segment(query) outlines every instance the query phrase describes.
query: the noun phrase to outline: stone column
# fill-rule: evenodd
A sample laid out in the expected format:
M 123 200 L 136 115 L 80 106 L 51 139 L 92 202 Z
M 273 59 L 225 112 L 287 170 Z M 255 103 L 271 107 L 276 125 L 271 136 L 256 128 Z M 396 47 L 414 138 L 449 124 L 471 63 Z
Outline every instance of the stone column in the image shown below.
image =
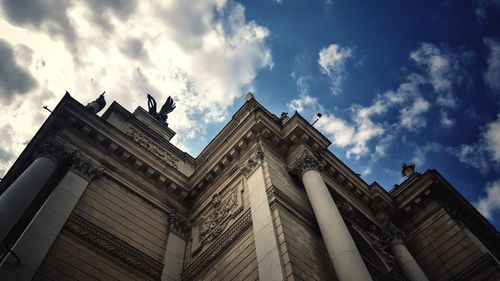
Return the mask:
M 164 266 L 162 270 L 161 281 L 181 281 L 181 273 L 183 269 L 183 264 L 185 252 L 186 240 L 190 230 L 190 226 L 188 222 L 182 220 L 176 215 L 175 210 L 172 209 L 168 215 L 167 243 L 163 262 Z
M 292 168 L 291 171 L 301 177 L 322 235 L 329 255 L 338 277 L 340 281 L 355 280 L 359 281 L 372 280 L 352 237 L 319 171 L 322 167 L 321 163 L 312 155 L 306 150 L 300 159 L 299 158 Z
M 21 264 L 17 265 L 17 260 L 10 254 L 0 265 L 0 274 L 4 279 L 3 280 L 27 281 L 32 279 L 70 214 L 91 180 L 102 173 L 102 169 L 96 167 L 79 153 L 72 153 L 72 164 L 71 168 L 54 189 L 12 249 L 15 254 L 20 258 Z
M 256 251 L 258 271 L 260 280 L 273 281 L 281 281 L 286 279 L 286 278 L 280 257 L 279 248 L 272 216 L 266 191 L 267 187 L 265 182 L 263 166 L 264 155 L 261 147 L 259 145 L 256 152 L 244 164 L 241 169 L 247 180 L 252 220 L 253 234 Z
M 37 153 L 38 155 L 36 158 L 12 184 L 6 189 L 4 193 L 0 195 L 0 243 L 4 240 L 8 234 L 22 216 L 34 199 L 40 192 L 49 179 L 55 171 L 58 166 L 60 161 L 68 158 L 69 154 L 62 146 L 50 138 L 45 143 L 41 145 Z
M 404 276 L 410 281 L 428 281 L 427 277 L 423 271 L 409 251 L 404 243 L 405 236 L 402 231 L 398 229 L 395 225 L 389 222 L 385 227 L 386 235 L 390 236 L 389 237 L 389 246 L 392 253 L 395 259 L 396 263 L 402 271 Z

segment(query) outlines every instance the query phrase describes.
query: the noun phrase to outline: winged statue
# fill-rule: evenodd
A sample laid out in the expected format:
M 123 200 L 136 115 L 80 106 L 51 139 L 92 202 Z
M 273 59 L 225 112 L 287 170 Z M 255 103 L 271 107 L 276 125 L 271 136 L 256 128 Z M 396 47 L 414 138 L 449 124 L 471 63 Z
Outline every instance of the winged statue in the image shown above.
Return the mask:
M 163 123 L 166 123 L 168 116 L 168 114 L 172 112 L 176 107 L 176 105 L 172 97 L 170 96 L 168 97 L 166 101 L 161 108 L 159 112 L 157 112 L 157 104 L 155 99 L 149 94 L 147 94 L 148 102 L 148 108 L 149 114 L 153 116 L 154 118 Z

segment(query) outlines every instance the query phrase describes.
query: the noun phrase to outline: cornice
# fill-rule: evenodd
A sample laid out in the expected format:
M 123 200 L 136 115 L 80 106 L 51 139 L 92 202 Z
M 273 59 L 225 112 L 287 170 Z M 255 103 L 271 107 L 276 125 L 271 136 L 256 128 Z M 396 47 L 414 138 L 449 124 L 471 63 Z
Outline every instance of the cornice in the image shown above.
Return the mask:
M 160 280 L 162 269 L 162 264 L 146 254 L 104 230 L 96 226 L 85 219 L 75 214 L 71 214 L 68 218 L 64 226 L 65 229 L 80 239 L 94 246 L 107 254 L 112 256 L 132 268 L 148 275 L 157 280 Z
M 69 107 L 65 113 L 65 117 L 63 121 L 66 125 L 67 129 L 84 139 L 90 139 L 93 143 L 95 147 L 105 151 L 106 155 L 112 156 L 122 163 L 128 166 L 149 181 L 158 186 L 162 186 L 167 190 L 182 200 L 188 196 L 187 186 L 188 178 L 173 167 L 169 168 L 168 165 L 157 165 L 162 151 L 156 150 L 159 147 L 151 142 L 146 142 L 144 138 L 140 138 L 140 144 L 130 140 L 132 138 L 112 126 L 101 120 L 92 120 L 81 115 L 74 114 Z M 154 150 L 159 155 L 154 155 L 150 150 Z

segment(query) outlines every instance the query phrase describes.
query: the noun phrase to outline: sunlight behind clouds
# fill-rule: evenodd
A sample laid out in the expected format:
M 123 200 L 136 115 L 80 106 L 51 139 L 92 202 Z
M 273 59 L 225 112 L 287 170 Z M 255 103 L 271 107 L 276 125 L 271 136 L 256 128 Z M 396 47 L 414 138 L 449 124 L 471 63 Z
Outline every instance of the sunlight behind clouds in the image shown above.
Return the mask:
M 176 100 L 177 108 L 169 117 L 169 124 L 178 134 L 175 141 L 180 147 L 189 147 L 186 143 L 204 135 L 206 124 L 224 121 L 228 116 L 226 109 L 243 93 L 252 88 L 252 83 L 259 70 L 272 67 L 272 56 L 266 42 L 269 32 L 266 28 L 246 19 L 244 6 L 233 2 L 204 0 L 193 3 L 183 1 L 155 2 L 130 2 L 127 9 L 93 2 L 75 2 L 58 11 L 64 15 L 42 14 L 37 20 L 45 24 L 37 27 L 34 22 L 13 20 L 20 7 L 3 1 L 2 12 L 10 22 L 0 20 L 1 38 L 13 45 L 13 50 L 23 45 L 32 50 L 32 59 L 28 60 L 17 54 L 14 59 L 20 63 L 20 70 L 32 75 L 35 86 L 23 95 L 13 95 L 12 91 L 4 90 L 0 91 L 0 99 L 12 101 L 8 106 L 1 109 L 2 116 L 7 116 L 5 122 L 24 129 L 14 130 L 12 136 L 12 145 L 6 148 L 6 154 L 12 159 L 20 153 L 26 143 L 49 114 L 42 109 L 43 104 L 53 109 L 66 90 L 81 103 L 86 104 L 105 91 L 109 106 L 114 99 L 132 112 L 138 106 L 146 107 L 146 94 L 150 92 L 160 103 L 170 95 Z M 11 161 L 1 161 L 0 174 L 4 174 Z M 46 8 L 57 3 L 46 2 Z M 34 113 L 39 117 L 35 120 L 30 120 Z M 96 11 L 96 4 L 103 11 Z M 65 19 L 69 19 L 69 23 L 64 25 Z

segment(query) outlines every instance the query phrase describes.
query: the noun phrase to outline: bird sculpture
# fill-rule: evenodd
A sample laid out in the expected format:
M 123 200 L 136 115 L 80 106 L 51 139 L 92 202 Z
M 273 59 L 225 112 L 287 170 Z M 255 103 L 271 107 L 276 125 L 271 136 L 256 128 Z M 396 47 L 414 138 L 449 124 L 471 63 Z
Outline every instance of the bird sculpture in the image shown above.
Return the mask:
M 163 123 L 166 123 L 168 116 L 168 114 L 172 112 L 176 107 L 176 105 L 172 97 L 170 96 L 168 97 L 166 101 L 161 108 L 159 112 L 157 112 L 157 104 L 155 99 L 149 94 L 147 94 L 148 102 L 148 110 L 149 114 L 153 116 L 154 118 Z

